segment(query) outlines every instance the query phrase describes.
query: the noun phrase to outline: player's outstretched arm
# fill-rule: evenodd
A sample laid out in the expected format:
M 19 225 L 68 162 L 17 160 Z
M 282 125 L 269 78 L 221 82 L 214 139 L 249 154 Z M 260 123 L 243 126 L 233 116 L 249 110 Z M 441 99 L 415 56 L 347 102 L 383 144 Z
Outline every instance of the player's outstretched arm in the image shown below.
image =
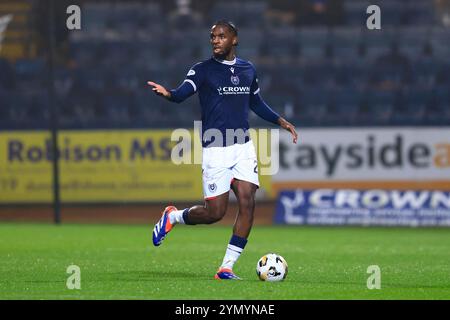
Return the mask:
M 278 124 L 283 128 L 290 132 L 293 138 L 293 143 L 297 143 L 298 136 L 293 125 L 270 108 L 262 99 L 259 93 L 251 96 L 250 105 L 250 109 L 254 111 L 258 116 L 265 120 L 274 124 Z
M 158 95 L 170 100 L 171 96 L 171 95 L 170 91 L 167 90 L 161 85 L 151 81 L 146 82 L 151 86 L 152 86 L 152 90 Z
M 171 90 L 167 90 L 161 85 L 151 81 L 146 82 L 151 86 L 152 86 L 152 90 L 158 95 L 164 97 L 170 101 L 178 103 L 182 102 L 190 96 L 194 94 L 196 90 L 194 88 L 192 84 L 186 79 L 178 88 Z

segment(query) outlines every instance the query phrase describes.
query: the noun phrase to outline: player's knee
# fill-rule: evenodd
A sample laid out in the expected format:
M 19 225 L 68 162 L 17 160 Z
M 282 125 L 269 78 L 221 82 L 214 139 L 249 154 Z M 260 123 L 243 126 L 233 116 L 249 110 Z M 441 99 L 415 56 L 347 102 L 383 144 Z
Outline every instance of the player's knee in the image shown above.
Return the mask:
M 239 206 L 244 209 L 246 209 L 252 212 L 255 204 L 255 197 L 254 193 L 250 192 L 245 192 L 241 194 L 240 193 L 239 202 Z

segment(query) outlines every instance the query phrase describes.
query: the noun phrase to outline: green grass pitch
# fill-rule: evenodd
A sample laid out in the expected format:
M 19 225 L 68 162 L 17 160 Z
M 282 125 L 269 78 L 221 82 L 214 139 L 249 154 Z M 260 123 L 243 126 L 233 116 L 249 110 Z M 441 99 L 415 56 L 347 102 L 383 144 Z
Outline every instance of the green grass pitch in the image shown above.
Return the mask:
M 133 225 L 82 225 L 68 224 L 60 226 L 41 224 L 20 224 L 2 223 L 0 227 L 0 299 L 251 299 L 292 299 L 450 299 L 450 229 L 441 229 L 310 227 L 254 227 L 245 250 L 234 270 L 244 281 L 216 281 L 213 276 L 223 257 L 224 251 L 231 234 L 231 227 L 215 226 L 177 226 L 160 247 L 154 248 L 151 242 L 151 226 Z M 285 281 L 276 283 L 258 281 L 255 271 L 256 261 L 267 252 L 275 252 L 285 257 L 289 266 L 289 272 Z M 69 276 L 66 272 L 68 265 L 78 265 L 81 271 L 81 290 L 67 290 L 66 281 Z M 367 285 L 369 265 L 378 265 L 381 270 L 381 289 L 368 290 Z

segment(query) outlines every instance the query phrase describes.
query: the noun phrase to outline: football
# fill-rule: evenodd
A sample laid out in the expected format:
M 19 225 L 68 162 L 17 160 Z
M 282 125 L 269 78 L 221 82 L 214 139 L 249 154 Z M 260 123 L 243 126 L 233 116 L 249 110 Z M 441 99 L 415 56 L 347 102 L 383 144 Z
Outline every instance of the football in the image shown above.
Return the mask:
M 256 272 L 260 280 L 265 281 L 272 281 L 272 282 L 284 280 L 286 278 L 288 271 L 288 267 L 287 263 L 283 257 L 277 254 L 273 253 L 269 253 L 260 258 L 257 264 L 256 268 Z

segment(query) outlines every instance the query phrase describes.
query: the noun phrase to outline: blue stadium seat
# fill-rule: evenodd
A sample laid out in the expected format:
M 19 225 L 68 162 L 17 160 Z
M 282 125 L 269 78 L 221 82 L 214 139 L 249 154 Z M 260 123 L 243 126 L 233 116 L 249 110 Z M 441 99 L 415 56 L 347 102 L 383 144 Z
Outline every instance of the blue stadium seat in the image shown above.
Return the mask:
M 431 0 L 422 0 L 420 1 L 410 1 L 406 6 L 405 15 L 408 20 L 408 25 L 415 25 L 430 26 L 436 23 L 436 11 L 434 6 L 434 2 Z
M 239 27 L 257 27 L 261 28 L 265 23 L 265 13 L 267 6 L 267 1 L 241 1 L 239 5 L 239 11 L 241 14 L 239 21 Z
M 125 123 L 129 123 L 130 120 L 129 111 L 132 100 L 130 96 L 123 93 L 117 92 L 110 92 L 109 94 L 105 94 L 102 98 L 102 107 L 106 112 L 106 116 L 112 126 L 119 127 Z
M 238 27 L 259 27 L 263 26 L 265 22 L 264 17 L 264 13 L 267 6 L 267 2 L 263 1 L 222 1 L 216 3 L 211 10 L 209 14 L 210 22 L 222 19 L 230 20 L 237 24 Z
M 245 59 L 253 61 L 259 57 L 259 51 L 263 41 L 263 33 L 260 29 L 256 28 L 239 28 L 239 45 L 237 49 L 238 55 Z
M 7 90 L 12 90 L 15 88 L 16 84 L 16 73 L 12 64 L 6 59 L 0 57 L 0 90 L 4 89 Z
M 330 43 L 333 49 L 333 55 L 341 61 L 353 61 L 359 57 L 358 48 L 362 41 L 361 36 L 361 28 L 351 27 L 337 27 L 332 31 L 330 39 Z
M 440 68 L 440 65 L 434 61 L 431 57 L 424 57 L 417 60 L 412 64 L 413 80 L 416 84 L 429 87 L 433 86 L 436 82 L 436 78 Z
M 13 109 L 12 96 L 11 92 L 7 92 L 0 89 L 0 99 L 1 103 L 0 112 L 0 129 L 10 129 L 11 123 L 11 110 Z
M 390 90 L 381 91 L 371 88 L 364 92 L 363 93 L 358 119 L 361 125 L 388 125 L 392 115 L 393 111 L 393 107 L 395 99 L 396 93 Z
M 298 108 L 300 116 L 303 120 L 301 121 L 306 125 L 317 125 L 324 124 L 324 118 L 326 114 L 328 106 L 331 100 L 330 97 L 331 94 L 329 90 L 313 86 L 315 87 L 304 87 L 299 97 L 299 104 Z
M 97 97 L 94 93 L 84 89 L 78 91 L 75 87 L 66 97 L 59 97 L 57 101 L 59 112 L 59 119 L 60 125 L 64 128 L 92 128 L 100 125 L 97 121 L 101 115 L 96 107 L 97 103 Z
M 334 74 L 335 82 L 338 86 L 349 85 L 353 86 L 354 88 L 359 87 L 364 84 L 368 82 L 369 76 L 369 70 L 367 65 L 363 61 L 359 60 L 352 61 L 345 61 L 344 63 L 334 64 Z
M 57 100 L 62 126 L 66 128 L 191 126 L 193 119 L 198 118 L 199 108 L 197 96 L 188 99 L 181 106 L 167 102 L 152 93 L 145 81 L 154 80 L 170 88 L 180 85 L 191 65 L 212 55 L 209 40 L 209 25 L 214 19 L 227 18 L 236 22 L 240 32 L 239 56 L 256 63 L 263 97 L 275 110 L 283 112 L 285 104 L 292 104 L 295 111 L 292 117 L 304 125 L 449 125 L 450 63 L 449 29 L 437 25 L 432 0 L 380 0 L 375 3 L 382 7 L 382 31 L 368 31 L 365 26 L 367 17 L 366 9 L 372 2 L 368 0 L 343 0 L 347 21 L 345 26 L 285 27 L 268 25 L 271 21 L 265 19 L 268 1 L 249 1 L 221 0 L 213 5 L 202 26 L 188 25 L 184 28 L 174 28 L 158 2 L 97 3 L 89 2 L 83 4 L 83 32 L 69 33 L 69 54 L 75 70 L 59 66 L 56 71 Z M 0 127 L 8 125 L 6 119 L 13 126 L 28 128 L 47 125 L 48 111 L 46 67 L 44 59 L 22 59 L 13 64 L 15 84 L 0 61 L 0 91 L 7 83 L 8 89 L 0 93 Z M 385 63 L 377 59 L 391 51 L 394 42 L 405 59 L 385 57 Z M 250 116 L 254 124 L 267 125 L 263 120 Z M 381 88 L 400 88 L 400 92 Z
M 101 68 L 98 67 L 93 69 L 89 69 L 85 68 L 76 70 L 75 73 L 75 81 L 74 86 L 80 90 L 85 90 L 100 91 L 104 90 L 107 86 L 106 79 L 110 79 L 109 75 L 104 75 L 108 72 Z
M 303 57 L 307 60 L 312 60 L 323 59 L 325 55 L 325 49 L 327 45 L 330 41 L 331 36 L 328 28 L 324 27 L 311 27 L 305 28 L 300 29 L 298 40 L 302 57 Z
M 354 125 L 357 123 L 357 119 L 359 108 L 361 101 L 361 93 L 357 90 L 352 87 L 342 87 L 332 91 L 331 102 L 328 109 L 329 113 L 335 123 L 341 125 Z
M 375 3 L 380 6 L 381 10 L 381 22 L 383 26 L 399 26 L 405 23 L 403 19 L 405 11 L 405 1 L 397 0 L 379 0 Z
M 232 21 L 238 25 L 241 25 L 241 19 L 242 15 L 240 9 L 240 3 L 236 1 L 228 1 L 226 2 L 217 2 L 213 7 L 210 12 L 211 21 L 215 21 L 223 19 L 225 18 Z
M 102 50 L 102 44 L 98 42 L 89 40 L 84 40 L 82 41 L 78 41 L 76 42 L 72 41 L 69 46 L 69 53 L 74 61 L 78 64 L 77 65 L 85 67 L 95 65 L 100 59 L 107 50 Z
M 33 93 L 20 92 L 18 91 L 10 94 L 10 105 L 9 118 L 14 127 L 18 128 L 27 129 L 39 128 L 39 119 L 34 119 L 35 112 L 31 113 L 30 110 L 33 109 Z M 48 127 L 47 123 L 43 124 L 40 124 L 45 126 Z M 43 114 L 45 111 L 43 109 Z
M 322 87 L 329 86 L 334 84 L 336 80 L 336 73 L 335 68 L 332 63 L 331 63 L 326 60 L 322 60 L 322 62 L 308 64 L 304 65 L 300 72 L 301 73 L 302 83 L 303 83 L 309 86 L 318 86 Z
M 414 26 L 402 27 L 398 29 L 396 37 L 401 51 L 408 55 L 409 59 L 416 59 L 423 55 L 425 45 L 429 42 L 430 36 L 430 31 L 428 27 L 423 26 L 419 25 L 420 26 Z
M 88 2 L 83 4 L 82 8 L 83 16 L 83 23 L 87 31 L 91 31 L 93 29 L 97 29 L 104 30 L 110 17 L 113 13 L 113 7 L 112 3 L 106 2 L 95 3 L 93 2 Z
M 395 125 L 417 125 L 421 123 L 425 112 L 432 99 L 432 96 L 430 91 L 421 87 L 413 87 L 404 89 L 400 96 L 399 95 L 394 103 L 394 110 L 391 119 L 390 124 Z
M 345 0 L 344 3 L 344 11 L 346 16 L 345 18 L 347 25 L 355 26 L 365 26 L 367 17 L 366 11 L 367 7 L 371 4 L 369 1 L 363 0 Z
M 146 127 L 155 125 L 159 127 L 170 119 L 171 115 L 177 111 L 174 109 L 167 108 L 168 105 L 161 98 L 157 96 L 150 90 L 144 90 L 140 91 L 134 95 L 134 104 L 138 113 L 139 117 L 134 124 L 136 126 L 142 126 Z
M 366 58 L 370 61 L 374 61 L 378 57 L 390 51 L 391 45 L 397 41 L 396 37 L 395 30 L 391 28 L 386 27 L 381 30 L 371 31 L 366 29 L 362 34 L 363 42 L 366 49 Z
M 449 85 L 450 83 L 450 63 L 447 62 L 447 63 L 439 65 L 439 67 L 436 74 L 436 83 L 439 85 Z
M 260 50 L 261 55 L 273 59 L 278 62 L 282 61 L 286 58 L 297 58 L 299 54 L 299 47 L 296 38 L 297 29 L 293 28 L 282 27 L 278 27 L 270 30 L 266 33 L 266 37 L 270 38 L 270 41 L 263 41 Z
M 46 73 L 46 65 L 44 59 L 18 59 L 15 64 L 14 67 L 17 79 L 18 81 L 25 80 L 29 80 L 33 81 L 39 78 L 42 78 L 42 75 Z
M 421 124 L 432 125 L 442 125 L 446 126 L 450 125 L 450 86 L 436 86 L 432 92 L 433 98 L 429 105 L 428 105 L 424 115 L 424 122 Z
M 433 50 L 433 56 L 438 59 L 444 61 L 448 61 L 448 57 L 450 56 L 450 47 L 448 44 L 448 39 L 450 39 L 450 30 L 447 28 L 433 28 L 430 39 L 431 39 L 431 43 Z

